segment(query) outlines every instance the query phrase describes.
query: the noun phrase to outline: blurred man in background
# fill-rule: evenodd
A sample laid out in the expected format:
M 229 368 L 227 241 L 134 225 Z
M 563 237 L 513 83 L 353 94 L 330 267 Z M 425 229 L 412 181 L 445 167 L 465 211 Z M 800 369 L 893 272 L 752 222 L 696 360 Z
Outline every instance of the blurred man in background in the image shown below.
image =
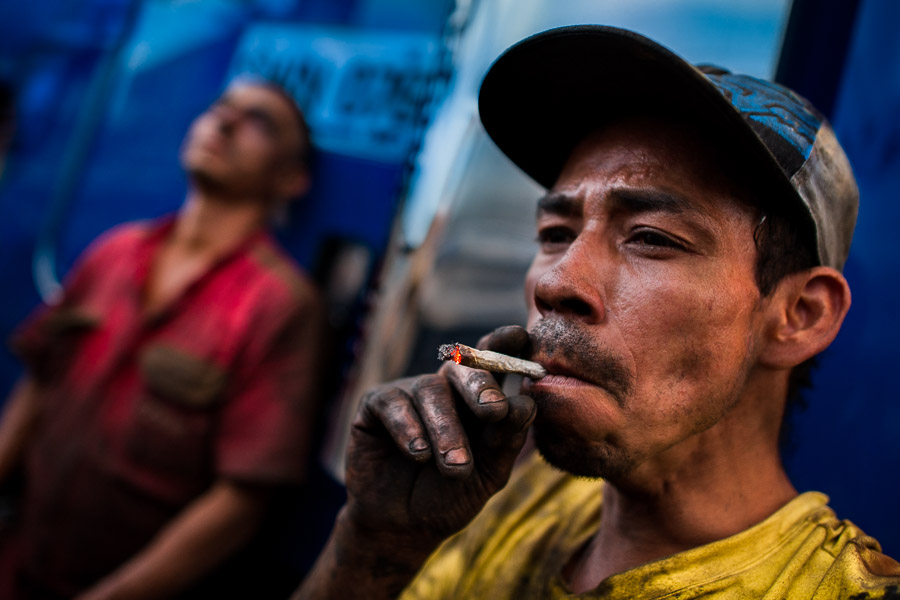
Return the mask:
M 0 428 L 0 481 L 24 477 L 19 515 L 5 531 L 0 559 L 0 598 L 103 598 L 235 597 L 241 568 L 226 562 L 258 532 L 263 514 L 279 487 L 303 482 L 317 396 L 316 363 L 323 341 L 323 307 L 316 289 L 266 232 L 272 214 L 309 189 L 309 133 L 302 112 L 280 86 L 247 78 L 236 80 L 193 124 L 182 147 L 181 162 L 191 181 L 183 206 L 175 217 L 118 227 L 95 241 L 71 270 L 59 303 L 39 309 L 16 334 L 13 345 L 27 365 L 27 374 L 10 397 Z
M 509 158 L 549 191 L 537 204 L 538 251 L 526 278 L 530 330 L 503 327 L 481 341 L 492 350 L 529 356 L 549 373 L 506 395 L 490 373 L 447 362 L 438 373 L 383 385 L 363 397 L 347 451 L 347 499 L 325 550 L 296 598 L 514 599 L 537 598 L 896 598 L 900 589 L 900 564 L 883 554 L 878 543 L 849 521 L 839 520 L 818 492 L 798 493 L 785 472 L 778 447 L 783 417 L 814 357 L 832 343 L 850 306 L 850 290 L 841 270 L 847 257 L 858 207 L 858 191 L 846 157 L 830 126 L 809 102 L 776 84 L 714 68 L 696 68 L 649 39 L 615 28 L 586 25 L 547 30 L 510 48 L 492 65 L 480 89 L 479 112 L 486 131 Z M 538 450 L 512 474 L 530 428 Z

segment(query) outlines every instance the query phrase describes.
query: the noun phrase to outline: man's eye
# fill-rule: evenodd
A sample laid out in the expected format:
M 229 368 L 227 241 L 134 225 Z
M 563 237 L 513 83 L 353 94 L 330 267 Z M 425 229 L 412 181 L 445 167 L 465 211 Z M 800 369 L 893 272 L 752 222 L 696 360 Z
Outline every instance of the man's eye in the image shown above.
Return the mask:
M 649 230 L 643 230 L 635 233 L 629 241 L 641 245 L 656 248 L 661 248 L 684 249 L 683 244 L 665 235 L 655 231 Z
M 270 117 L 262 111 L 252 110 L 248 110 L 246 114 L 247 121 L 263 133 L 270 136 L 275 134 L 277 127 Z
M 538 232 L 537 239 L 538 243 L 544 246 L 548 246 L 569 245 L 575 238 L 575 233 L 570 229 L 566 227 L 550 227 L 542 229 Z

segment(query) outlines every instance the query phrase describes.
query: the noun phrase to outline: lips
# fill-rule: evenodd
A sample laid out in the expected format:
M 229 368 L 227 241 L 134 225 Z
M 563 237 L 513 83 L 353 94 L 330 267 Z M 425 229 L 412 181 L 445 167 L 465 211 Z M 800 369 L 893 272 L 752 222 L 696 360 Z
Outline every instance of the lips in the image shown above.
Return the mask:
M 581 322 L 568 320 L 558 316 L 540 319 L 528 330 L 533 351 L 532 359 L 542 364 L 551 375 L 537 382 L 538 387 L 557 387 L 592 386 L 603 390 L 614 397 L 619 403 L 624 403 L 634 390 L 634 376 L 624 358 L 614 351 L 614 346 L 607 343 L 597 331 L 592 331 Z
M 534 382 L 532 385 L 544 385 L 565 386 L 569 387 L 589 385 L 594 386 L 600 386 L 597 381 L 578 372 L 574 369 L 559 361 L 544 359 L 536 356 L 535 360 L 543 365 L 548 372 L 548 375 L 541 379 Z

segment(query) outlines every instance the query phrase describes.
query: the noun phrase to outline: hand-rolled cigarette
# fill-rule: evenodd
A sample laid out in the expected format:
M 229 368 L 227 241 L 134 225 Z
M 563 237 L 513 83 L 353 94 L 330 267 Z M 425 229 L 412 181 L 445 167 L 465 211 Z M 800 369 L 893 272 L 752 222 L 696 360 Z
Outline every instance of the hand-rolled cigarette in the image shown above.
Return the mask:
M 538 363 L 486 350 L 480 350 L 461 344 L 442 344 L 438 350 L 438 359 L 443 360 L 452 360 L 461 365 L 485 370 L 497 373 L 513 373 L 527 376 L 533 379 L 539 379 L 547 375 L 547 371 Z

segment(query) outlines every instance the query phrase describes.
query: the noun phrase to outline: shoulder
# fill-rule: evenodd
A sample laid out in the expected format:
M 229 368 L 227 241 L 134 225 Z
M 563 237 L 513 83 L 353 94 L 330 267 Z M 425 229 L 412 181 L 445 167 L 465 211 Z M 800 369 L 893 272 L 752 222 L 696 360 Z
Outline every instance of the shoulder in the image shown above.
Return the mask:
M 148 238 L 159 225 L 154 221 L 138 221 L 118 225 L 103 232 L 90 243 L 80 257 L 79 262 L 83 264 L 92 264 L 121 258 Z
M 900 599 L 900 563 L 882 553 L 879 543 L 849 520 L 839 518 L 828 504 L 828 497 L 818 492 L 807 492 L 800 495 L 764 522 L 736 537 L 748 543 L 747 553 L 754 555 L 768 555 L 768 559 L 755 567 L 756 575 L 764 578 L 777 572 L 774 581 L 791 592 L 786 597 L 819 600 L 894 598 Z
M 311 279 L 281 247 L 270 235 L 264 235 L 248 249 L 247 258 L 256 276 L 258 292 L 264 293 L 269 301 L 277 301 L 283 308 L 319 309 L 321 304 L 319 291 Z
M 814 596 L 815 600 L 826 600 L 844 598 L 883 598 L 900 600 L 900 563 L 883 553 L 880 544 L 873 538 L 864 533 L 850 521 L 835 521 L 835 526 L 829 528 L 828 537 L 822 545 L 822 550 L 829 551 L 830 544 L 834 560 L 822 579 Z
M 116 276 L 125 265 L 131 264 L 135 253 L 144 241 L 148 239 L 160 225 L 156 222 L 145 221 L 122 224 L 106 231 L 94 239 L 81 253 L 65 275 L 66 295 L 72 299 L 79 297 L 89 289 L 93 289 L 98 281 L 102 282 Z
M 158 221 L 148 220 L 124 223 L 113 227 L 107 230 L 97 237 L 91 246 L 99 249 L 110 250 L 120 250 L 131 247 L 141 243 L 146 240 L 158 230 L 163 225 Z
M 317 340 L 321 337 L 326 318 L 325 304 L 316 286 L 287 253 L 268 235 L 262 235 L 245 249 L 238 264 L 225 275 L 232 283 L 227 288 L 235 290 L 244 309 L 245 323 L 254 339 L 283 343 L 308 345 L 310 340 Z

